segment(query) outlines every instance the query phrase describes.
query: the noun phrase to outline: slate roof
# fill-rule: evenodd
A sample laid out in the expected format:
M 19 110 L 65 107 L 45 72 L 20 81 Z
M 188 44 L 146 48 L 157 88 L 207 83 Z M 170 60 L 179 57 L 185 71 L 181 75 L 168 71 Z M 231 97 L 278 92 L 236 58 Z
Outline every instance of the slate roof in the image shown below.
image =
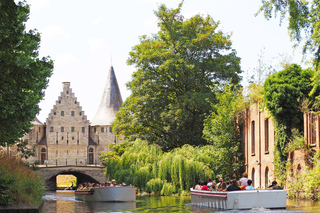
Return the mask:
M 35 118 L 31 123 L 34 125 L 43 125 L 43 123 L 39 121 L 39 120 L 36 116 Z
M 106 85 L 104 89 L 103 95 L 100 104 L 99 108 L 96 114 L 91 123 L 91 127 L 92 126 L 111 125 L 111 121 L 112 123 L 115 118 L 115 115 L 117 111 L 118 111 L 122 104 L 122 99 L 120 91 L 118 84 L 113 67 L 111 65 L 111 67 L 108 73 Z

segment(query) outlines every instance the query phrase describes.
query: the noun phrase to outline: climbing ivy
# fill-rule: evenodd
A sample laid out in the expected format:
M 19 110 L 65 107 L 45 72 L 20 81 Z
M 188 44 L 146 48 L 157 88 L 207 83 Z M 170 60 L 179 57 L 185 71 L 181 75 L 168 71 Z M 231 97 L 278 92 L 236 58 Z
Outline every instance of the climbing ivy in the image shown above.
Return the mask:
M 286 161 L 288 152 L 287 147 L 288 143 L 292 138 L 292 130 L 295 129 L 299 132 L 303 132 L 303 118 L 302 101 L 307 100 L 313 104 L 315 95 L 314 93 L 312 97 L 308 95 L 312 89 L 312 78 L 314 75 L 314 70 L 308 69 L 303 70 L 299 65 L 293 64 L 294 65 L 289 65 L 283 70 L 269 76 L 264 83 L 264 98 L 266 107 L 274 118 L 275 132 L 275 145 L 274 156 L 275 176 L 281 179 L 285 179 L 284 170 L 286 170 Z

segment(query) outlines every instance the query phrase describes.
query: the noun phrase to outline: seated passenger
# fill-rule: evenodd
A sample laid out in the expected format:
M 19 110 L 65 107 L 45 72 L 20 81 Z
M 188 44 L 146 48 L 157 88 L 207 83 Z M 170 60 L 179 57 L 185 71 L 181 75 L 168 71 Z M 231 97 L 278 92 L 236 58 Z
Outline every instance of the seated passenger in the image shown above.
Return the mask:
M 201 184 L 200 186 L 201 182 L 200 180 L 199 180 L 197 185 L 195 186 L 195 190 L 201 190 Z
M 271 186 L 268 187 L 269 190 L 282 190 L 283 188 L 283 187 L 278 185 L 277 181 L 273 181 Z
M 203 190 L 208 191 L 209 189 L 207 185 L 207 182 L 202 181 L 201 184 L 202 185 L 201 190 Z
M 80 183 L 77 189 L 77 191 L 83 190 L 83 185 L 81 184 Z
M 232 184 L 228 187 L 226 191 L 234 191 L 241 190 L 238 186 L 237 182 L 234 178 L 232 181 Z
M 116 180 L 114 179 L 112 179 L 110 187 L 111 186 L 117 186 Z
M 216 191 L 217 187 L 216 186 L 216 182 L 212 182 L 212 187 L 211 185 L 210 191 Z
M 244 189 L 247 190 L 254 190 L 254 187 L 250 184 L 252 184 L 252 180 L 248 179 L 247 184 L 249 185 Z
M 219 187 L 218 190 L 219 191 L 226 191 L 227 187 L 226 188 L 226 183 L 224 182 L 222 182 Z

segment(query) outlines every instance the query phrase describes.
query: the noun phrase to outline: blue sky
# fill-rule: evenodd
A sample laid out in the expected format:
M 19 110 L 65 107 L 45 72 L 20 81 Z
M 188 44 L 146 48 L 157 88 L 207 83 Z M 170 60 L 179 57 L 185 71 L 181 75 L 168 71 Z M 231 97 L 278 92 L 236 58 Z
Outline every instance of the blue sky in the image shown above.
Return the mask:
M 160 4 L 164 3 L 170 8 L 176 8 L 182 0 L 65 0 L 26 0 L 31 6 L 30 20 L 26 23 L 27 29 L 36 29 L 41 33 L 40 56 L 50 56 L 55 62 L 55 67 L 46 92 L 45 99 L 41 101 L 40 106 L 42 110 L 37 117 L 44 123 L 62 90 L 62 82 L 69 81 L 72 89 L 88 119 L 92 120 L 99 106 L 108 71 L 111 65 L 111 59 L 119 84 L 123 100 L 130 96 L 130 91 L 126 90 L 125 83 L 130 80 L 135 67 L 125 64 L 131 48 L 139 43 L 139 35 L 150 35 L 158 32 L 157 21 L 154 12 Z M 286 19 L 279 27 L 279 19 L 265 20 L 262 14 L 254 16 L 261 4 L 260 0 L 185 0 L 182 9 L 182 14 L 187 18 L 199 13 L 205 15 L 209 14 L 216 21 L 220 21 L 220 30 L 227 34 L 232 34 L 233 47 L 241 59 L 241 67 L 244 72 L 243 85 L 247 82 L 246 77 L 253 74 L 259 65 L 258 60 L 262 51 L 264 64 L 271 65 L 277 70 L 281 69 L 279 65 L 282 60 L 289 58 L 289 62 L 301 64 L 302 57 L 299 49 L 294 51 L 288 35 Z

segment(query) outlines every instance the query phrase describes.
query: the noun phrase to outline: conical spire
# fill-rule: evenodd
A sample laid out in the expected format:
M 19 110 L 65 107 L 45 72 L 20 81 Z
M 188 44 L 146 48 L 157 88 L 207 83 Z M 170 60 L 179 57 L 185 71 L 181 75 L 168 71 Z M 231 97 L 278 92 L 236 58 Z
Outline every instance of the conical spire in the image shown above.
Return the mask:
M 91 126 L 104 125 L 111 125 L 111 121 L 112 123 L 115 118 L 115 115 L 117 111 L 118 111 L 122 104 L 122 98 L 114 71 L 113 67 L 112 65 L 109 71 L 106 84 L 100 104 L 99 108 L 96 114 L 91 123 Z

